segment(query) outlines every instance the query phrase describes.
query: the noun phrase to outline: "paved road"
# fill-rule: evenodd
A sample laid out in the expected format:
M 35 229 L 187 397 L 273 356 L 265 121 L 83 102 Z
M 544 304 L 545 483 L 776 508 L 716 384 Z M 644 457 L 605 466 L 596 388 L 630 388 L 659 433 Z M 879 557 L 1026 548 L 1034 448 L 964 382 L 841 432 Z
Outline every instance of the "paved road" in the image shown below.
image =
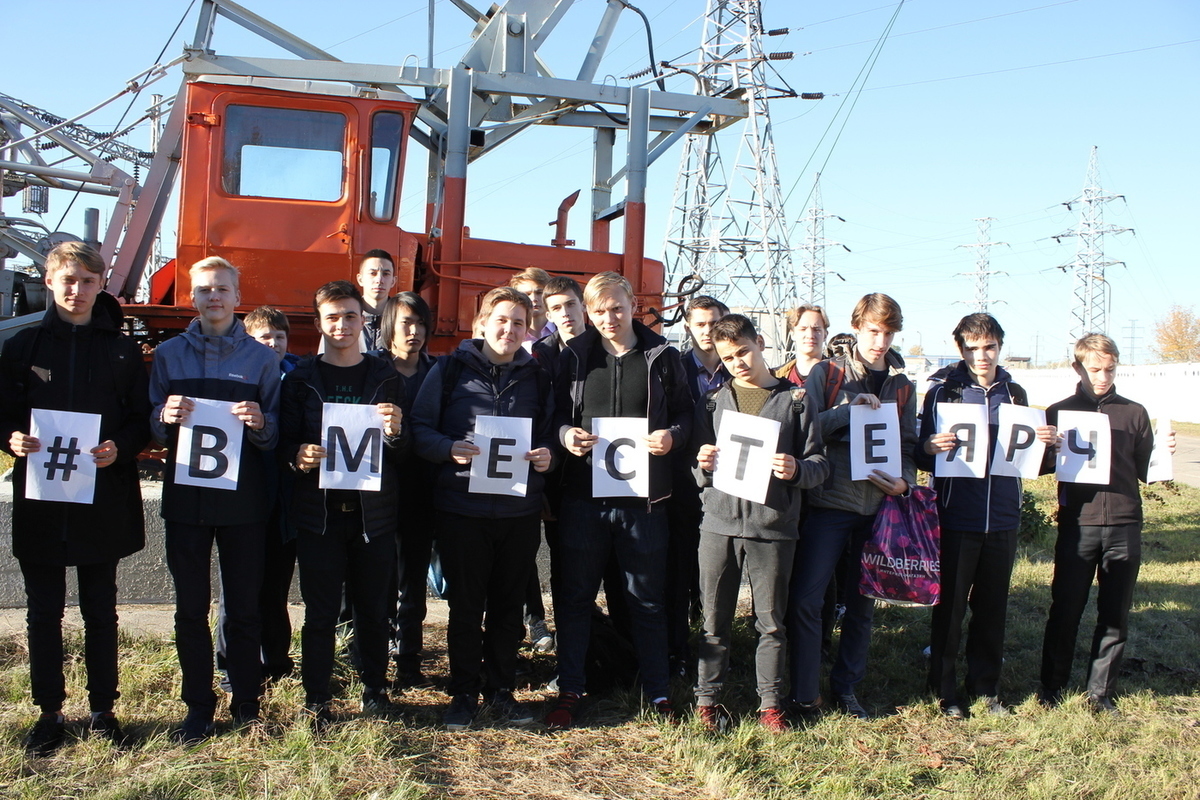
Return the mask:
M 1200 487 L 1200 436 L 1177 436 L 1177 449 L 1173 459 L 1175 480 L 1193 486 Z

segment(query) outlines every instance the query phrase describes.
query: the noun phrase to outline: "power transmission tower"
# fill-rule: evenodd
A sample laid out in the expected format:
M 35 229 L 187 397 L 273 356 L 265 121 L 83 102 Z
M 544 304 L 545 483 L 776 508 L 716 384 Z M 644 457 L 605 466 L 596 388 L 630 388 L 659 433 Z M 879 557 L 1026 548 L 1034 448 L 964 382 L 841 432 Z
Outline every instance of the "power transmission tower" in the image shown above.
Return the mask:
M 1136 365 L 1136 341 L 1141 338 L 1138 334 L 1138 320 L 1130 320 L 1130 325 L 1125 326 L 1125 330 L 1128 331 L 1129 349 L 1127 356 L 1129 365 Z
M 786 29 L 764 32 L 760 0 L 707 0 L 706 17 L 697 65 L 692 70 L 702 93 L 712 96 L 744 98 L 748 105 L 735 160 L 727 173 L 721 153 L 721 141 L 715 136 L 689 135 L 679 171 L 664 256 L 668 281 L 673 285 L 693 274 L 705 280 L 707 291 L 717 295 L 731 307 L 741 308 L 754 318 L 769 345 L 785 354 L 788 347 L 783 311 L 796 304 L 797 296 L 768 103 L 769 97 L 795 97 L 796 92 L 768 85 L 768 60 L 792 57 L 790 53 L 764 53 L 761 41 L 763 36 L 787 33 Z
M 827 272 L 825 264 L 825 250 L 832 247 L 840 247 L 849 252 L 849 248 L 840 243 L 830 241 L 824 238 L 824 222 L 828 219 L 835 219 L 845 222 L 840 216 L 826 213 L 823 209 L 819 182 L 821 173 L 816 173 L 812 193 L 812 201 L 804 216 L 807 234 L 804 242 L 800 247 L 806 254 L 799 281 L 801 301 L 824 307 L 826 275 L 832 274 L 844 281 L 844 277 L 835 272 Z
M 1073 200 L 1062 203 L 1070 210 L 1079 205 L 1079 221 L 1075 227 L 1053 237 L 1057 241 L 1071 237 L 1079 238 L 1075 261 L 1058 268 L 1064 271 L 1073 271 L 1073 306 L 1068 348 L 1086 333 L 1107 333 L 1111 288 L 1106 282 L 1105 271 L 1108 266 L 1124 266 L 1124 262 L 1106 260 L 1103 251 L 1103 238 L 1105 234 L 1117 234 L 1133 230 L 1103 223 L 1103 205 L 1115 199 L 1124 199 L 1124 195 L 1105 195 L 1101 187 L 1098 170 L 1097 147 L 1092 146 L 1088 169 L 1082 194 Z
M 987 313 L 992 303 L 1005 301 L 991 301 L 989 297 L 989 280 L 992 275 L 1007 275 L 1006 271 L 990 270 L 990 250 L 993 246 L 1008 245 L 1004 242 L 994 242 L 988 241 L 990 234 L 990 224 L 995 218 L 975 218 L 979 224 L 978 243 L 958 246 L 964 248 L 976 248 L 978 252 L 975 271 L 970 273 L 959 273 L 960 276 L 974 277 L 976 281 L 975 299 L 973 304 L 976 312 Z

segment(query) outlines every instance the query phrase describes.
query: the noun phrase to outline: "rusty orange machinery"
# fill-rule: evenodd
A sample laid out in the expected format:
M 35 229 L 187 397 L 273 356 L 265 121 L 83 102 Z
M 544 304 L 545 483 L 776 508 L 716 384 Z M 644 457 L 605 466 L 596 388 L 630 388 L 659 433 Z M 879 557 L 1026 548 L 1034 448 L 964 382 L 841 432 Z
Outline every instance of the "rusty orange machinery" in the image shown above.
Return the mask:
M 190 303 L 188 268 L 207 256 L 221 256 L 241 269 L 242 313 L 264 304 L 282 309 L 292 322 L 292 352 L 314 353 L 317 341 L 310 301 L 317 287 L 333 279 L 353 280 L 364 253 L 379 247 L 394 255 L 398 274 L 396 291 L 418 290 L 433 307 L 436 327 L 429 340 L 432 352 L 447 352 L 469 334 L 481 294 L 529 266 L 584 281 L 600 271 L 618 270 L 630 278 L 644 309 L 661 307 L 663 264 L 634 255 L 470 238 L 461 223 L 466 188 L 459 182 L 445 182 L 438 237 L 407 232 L 398 227 L 401 187 L 410 127 L 419 106 L 411 100 L 295 92 L 273 87 L 198 81 L 189 84 L 181 170 L 177 257 L 151 276 L 149 303 L 127 306 L 127 313 L 144 321 L 152 342 L 183 329 L 195 315 Z

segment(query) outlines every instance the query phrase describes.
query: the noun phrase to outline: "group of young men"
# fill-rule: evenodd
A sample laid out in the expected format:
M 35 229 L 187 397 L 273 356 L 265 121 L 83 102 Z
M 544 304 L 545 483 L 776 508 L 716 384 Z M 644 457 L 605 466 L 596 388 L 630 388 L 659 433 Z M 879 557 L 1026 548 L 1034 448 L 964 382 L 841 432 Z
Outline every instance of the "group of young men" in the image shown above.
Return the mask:
M 43 712 L 25 740 L 31 754 L 49 755 L 65 738 L 62 630 L 66 566 L 78 567 L 92 734 L 122 740 L 113 707 L 117 698 L 116 563 L 145 544 L 136 458 L 152 439 L 167 448 L 162 509 L 167 560 L 176 589 L 176 639 L 186 713 L 174 736 L 189 745 L 211 736 L 216 709 L 209 581 L 212 545 L 217 546 L 222 588 L 217 663 L 226 674 L 234 725 L 255 725 L 265 685 L 293 671 L 286 595 L 297 563 L 305 611 L 300 650 L 306 714 L 319 730 L 334 721 L 332 677 L 339 620 L 352 625 L 351 659 L 362 683 L 364 712 L 392 712 L 389 690 L 426 684 L 421 665 L 426 573 L 435 541 L 448 587 L 449 730 L 468 728 L 484 713 L 497 722 L 526 725 L 535 715 L 514 697 L 518 648 L 528 627 L 539 650 L 551 648 L 534 561 L 543 530 L 552 554 L 551 592 L 557 635 L 557 695 L 547 702 L 544 724 L 558 730 L 578 723 L 589 688 L 602 682 L 589 653 L 600 586 L 618 630 L 631 642 L 648 707 L 674 720 L 669 681 L 695 667 L 696 716 L 714 730 L 730 720 L 719 700 L 728 675 L 732 625 L 744 576 L 749 584 L 758 639 L 755 661 L 760 723 L 774 732 L 833 708 L 867 719 L 856 692 L 866 673 L 874 601 L 857 592 L 859 560 L 884 496 L 904 497 L 936 455 L 958 446 L 957 435 L 936 429 L 938 403 L 985 404 L 994 434 L 1001 404 L 1027 402 L 999 361 L 1005 333 L 989 314 L 967 315 L 953 332 L 963 360 L 933 375 L 918 427 L 915 390 L 891 341 L 904 324 L 899 306 L 883 293 L 863 296 L 849 317 L 853 334 L 827 354 L 828 315 L 810 304 L 788 313 L 796 359 L 773 371 L 754 323 L 711 297 L 693 297 L 684 310 L 689 346 L 682 354 L 639 320 L 635 289 L 618 273 L 598 274 L 585 285 L 532 268 L 482 297 L 474 337 L 440 360 L 429 357 L 430 308 L 413 292 L 390 296 L 396 276 L 388 253 L 368 252 L 357 282 L 333 281 L 317 290 L 313 304 L 320 354 L 302 361 L 287 353 L 287 318 L 265 307 L 238 320 L 239 272 L 219 257 L 191 267 L 191 298 L 199 316 L 180 334 L 156 347 L 148 382 L 139 347 L 123 333 L 120 306 L 100 289 L 104 264 L 88 246 L 69 242 L 49 254 L 45 277 L 53 302 L 40 326 L 12 337 L 0 357 L 0 437 L 15 457 L 13 543 L 26 583 L 33 700 Z M 1043 656 L 1042 697 L 1056 704 L 1068 685 L 1075 638 L 1093 575 L 1100 578 L 1099 617 L 1086 690 L 1093 707 L 1110 711 L 1140 554 L 1139 479 L 1145 480 L 1154 438 L 1144 408 L 1115 394 L 1116 345 L 1097 333 L 1076 345 L 1077 394 L 1052 406 L 1038 432 L 1052 469 L 1059 410 L 1095 410 L 1109 417 L 1114 444 L 1108 485 L 1062 485 L 1052 603 Z M 942 533 L 942 600 L 933 610 L 929 685 L 948 716 L 961 718 L 977 696 L 992 714 L 1008 713 L 998 696 L 1007 600 L 1021 506 L 1020 480 L 988 473 L 984 478 L 935 478 Z M 32 499 L 26 492 L 26 461 L 44 448 L 29 427 L 34 408 L 100 416 L 92 505 Z M 321 489 L 317 475 L 328 457 L 322 420 L 331 403 L 370 407 L 381 432 L 379 489 Z M 236 419 L 242 437 L 235 489 L 177 481 L 173 464 L 191 418 L 212 406 Z M 601 420 L 643 419 L 649 489 L 638 496 L 604 496 L 593 487 Z M 503 417 L 529 419 L 528 478 L 521 493 L 484 494 L 471 488 L 485 423 Z M 737 415 L 764 418 L 778 425 L 767 490 L 759 502 L 716 488 L 713 476 L 745 463 L 746 450 L 717 443 Z M 851 407 L 895 408 L 901 437 L 901 470 L 851 479 Z M 842 634 L 822 693 L 823 653 L 839 606 Z M 956 680 L 956 662 L 968 607 L 965 683 Z M 690 617 L 698 598 L 701 623 L 696 652 L 690 649 Z

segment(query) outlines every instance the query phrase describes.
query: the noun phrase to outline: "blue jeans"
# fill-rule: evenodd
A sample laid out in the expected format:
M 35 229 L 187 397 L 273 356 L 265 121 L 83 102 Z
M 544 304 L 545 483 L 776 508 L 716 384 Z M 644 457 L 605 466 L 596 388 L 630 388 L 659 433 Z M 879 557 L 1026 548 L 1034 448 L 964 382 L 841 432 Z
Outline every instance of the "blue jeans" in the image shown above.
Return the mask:
M 664 602 L 668 531 L 666 510 L 660 502 L 648 509 L 616 507 L 600 499 L 569 497 L 564 500 L 560 515 L 559 534 L 561 608 L 556 609 L 559 690 L 583 694 L 586 688 L 586 659 L 590 637 L 592 611 L 610 553 L 615 555 L 621 571 L 632 624 L 633 643 L 637 653 L 642 688 L 649 700 L 668 696 L 667 627 Z
M 787 635 L 791 660 L 791 700 L 810 704 L 820 696 L 822 609 L 827 588 L 848 541 L 850 545 L 850 556 L 847 574 L 846 610 L 841 623 L 841 634 L 836 659 L 830 674 L 831 689 L 835 695 L 852 693 L 865 676 L 875 601 L 862 595 L 858 590 L 862 547 L 870 537 L 875 515 L 863 515 L 839 509 L 814 507 L 809 510 L 796 550 L 789 592 L 789 605 L 787 615 Z

